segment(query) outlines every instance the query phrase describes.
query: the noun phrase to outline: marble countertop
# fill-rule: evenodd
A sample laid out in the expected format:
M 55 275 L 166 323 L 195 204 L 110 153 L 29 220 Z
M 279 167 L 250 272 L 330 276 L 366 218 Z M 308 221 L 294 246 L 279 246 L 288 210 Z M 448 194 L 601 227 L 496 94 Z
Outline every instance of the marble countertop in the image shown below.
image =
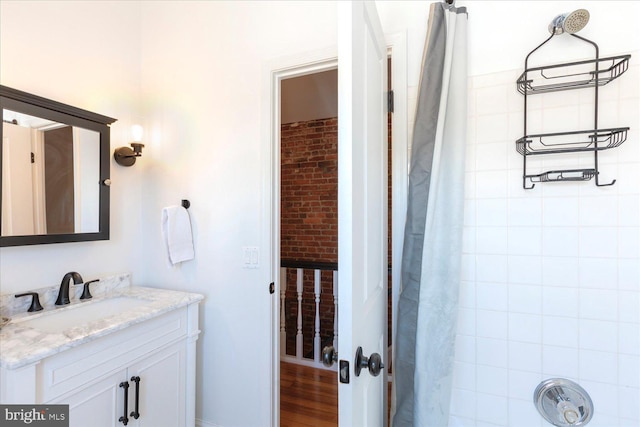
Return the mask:
M 0 329 L 0 367 L 8 369 L 16 369 L 93 340 L 171 311 L 197 302 L 203 299 L 202 295 L 193 293 L 135 286 L 119 286 L 106 293 L 97 296 L 87 301 L 76 300 L 65 306 L 57 308 L 48 308 L 38 313 L 23 313 L 13 316 L 11 322 Z M 44 332 L 37 329 L 20 325 L 22 321 L 48 315 L 55 310 L 72 310 L 79 305 L 88 305 L 114 297 L 127 297 L 138 298 L 145 301 L 139 307 L 123 314 L 113 315 L 97 320 L 88 322 L 66 329 L 61 333 Z

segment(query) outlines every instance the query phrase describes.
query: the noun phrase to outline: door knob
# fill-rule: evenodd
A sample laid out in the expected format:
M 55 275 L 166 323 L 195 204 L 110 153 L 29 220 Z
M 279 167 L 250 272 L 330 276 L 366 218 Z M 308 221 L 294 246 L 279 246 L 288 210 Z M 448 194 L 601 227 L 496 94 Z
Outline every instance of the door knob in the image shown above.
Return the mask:
M 362 369 L 367 368 L 372 376 L 378 376 L 384 367 L 381 357 L 378 353 L 374 353 L 368 358 L 363 355 L 362 347 L 358 347 L 356 354 L 354 370 L 356 376 L 359 376 Z
M 332 366 L 334 362 L 338 361 L 338 354 L 334 347 L 332 346 L 325 346 L 322 351 L 322 361 L 323 365 L 327 367 L 331 367 Z

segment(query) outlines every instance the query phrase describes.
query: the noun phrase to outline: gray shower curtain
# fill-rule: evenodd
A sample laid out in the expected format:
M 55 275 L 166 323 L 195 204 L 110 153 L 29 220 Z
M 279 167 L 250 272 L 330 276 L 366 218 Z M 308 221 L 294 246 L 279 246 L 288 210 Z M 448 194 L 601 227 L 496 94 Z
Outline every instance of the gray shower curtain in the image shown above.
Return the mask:
M 465 8 L 456 8 L 443 3 L 433 3 L 430 8 L 429 20 L 421 73 L 415 124 L 412 141 L 407 213 L 402 260 L 402 281 L 398 305 L 393 373 L 392 426 L 413 426 L 441 427 L 448 425 L 454 354 L 461 255 L 464 199 L 464 158 L 466 141 L 467 99 L 466 33 L 467 15 Z

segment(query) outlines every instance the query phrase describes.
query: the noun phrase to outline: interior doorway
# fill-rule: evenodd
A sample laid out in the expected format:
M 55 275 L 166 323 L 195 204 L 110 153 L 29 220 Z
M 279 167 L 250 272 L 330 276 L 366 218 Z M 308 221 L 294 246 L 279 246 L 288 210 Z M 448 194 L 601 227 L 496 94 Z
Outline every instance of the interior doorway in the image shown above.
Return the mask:
M 309 123 L 315 119 L 291 121 L 281 117 L 285 110 L 282 106 L 282 87 L 298 78 L 338 70 L 335 52 L 326 52 L 285 59 L 270 64 L 269 85 L 271 92 L 270 118 L 271 122 L 271 172 L 272 192 L 271 221 L 272 273 L 275 280 L 275 297 L 272 301 L 273 337 L 272 404 L 273 410 L 272 425 L 286 425 L 286 421 L 280 419 L 280 408 L 290 404 L 280 393 L 281 380 L 292 382 L 291 375 L 285 379 L 281 375 L 280 360 L 287 352 L 295 354 L 297 347 L 298 323 L 297 266 L 294 272 L 281 275 L 281 212 L 286 208 L 280 200 L 282 166 L 281 134 L 283 125 L 309 131 Z M 406 200 L 407 168 L 407 127 L 406 34 L 395 34 L 387 38 L 390 53 L 394 58 L 390 72 L 390 81 L 394 89 L 394 113 L 391 119 L 393 149 L 390 158 L 391 181 L 389 194 L 395 202 L 389 215 L 392 220 L 391 229 L 390 283 L 399 283 L 399 268 L 391 268 L 400 265 L 401 244 L 407 205 L 401 202 Z M 334 339 L 332 328 L 321 327 L 320 335 L 316 334 L 314 318 L 310 332 L 301 334 L 311 337 L 311 343 L 302 344 L 302 354 L 312 361 L 315 357 L 313 341 L 320 340 L 320 347 Z M 320 270 L 320 299 L 325 303 L 324 294 L 331 306 L 333 295 L 326 283 L 331 283 L 331 265 L 320 266 L 311 265 L 311 284 L 315 280 L 316 270 Z M 331 114 L 314 118 L 325 122 L 315 126 L 330 126 Z M 299 383 L 310 380 L 316 374 L 302 373 Z M 295 297 L 293 303 L 287 303 L 287 291 L 293 291 Z M 314 313 L 316 300 L 312 290 L 310 313 Z M 391 307 L 397 300 L 397 287 L 393 287 Z M 321 318 L 328 321 L 334 312 L 328 310 Z M 318 221 L 319 217 L 306 217 L 308 225 Z M 325 160 L 315 160 L 325 162 L 320 166 L 331 170 L 331 164 Z M 287 315 L 287 304 L 294 304 L 291 314 Z M 329 102 L 325 92 L 319 102 Z M 336 391 L 331 394 L 337 406 L 337 385 Z M 337 383 L 336 372 L 329 371 Z M 293 279 L 287 279 L 287 274 L 293 274 Z M 293 333 L 293 338 L 287 338 L 288 333 Z M 317 103 L 306 101 L 318 108 Z M 304 413 L 308 408 L 297 410 Z M 336 418 L 332 425 L 338 424 Z M 337 126 L 336 122 L 336 139 L 337 143 Z M 331 264 L 330 260 L 323 262 Z

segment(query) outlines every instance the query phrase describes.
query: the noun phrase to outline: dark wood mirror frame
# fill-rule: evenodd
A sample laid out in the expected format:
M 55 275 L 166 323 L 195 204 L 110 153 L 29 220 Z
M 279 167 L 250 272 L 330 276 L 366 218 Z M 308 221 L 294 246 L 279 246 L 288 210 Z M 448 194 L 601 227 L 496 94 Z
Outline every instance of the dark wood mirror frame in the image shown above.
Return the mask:
M 87 241 L 109 240 L 110 191 L 109 187 L 110 167 L 110 124 L 116 121 L 115 119 L 21 91 L 0 85 L 0 111 L 6 109 L 59 122 L 65 124 L 95 131 L 100 135 L 99 183 L 99 228 L 97 232 L 62 234 L 49 234 L 14 236 L 0 236 L 0 247 Z M 0 147 L 2 147 L 3 135 L 2 125 L 0 128 Z M 0 148 L 0 171 L 2 164 L 2 152 Z M 0 197 L 0 212 L 2 212 L 2 197 Z

